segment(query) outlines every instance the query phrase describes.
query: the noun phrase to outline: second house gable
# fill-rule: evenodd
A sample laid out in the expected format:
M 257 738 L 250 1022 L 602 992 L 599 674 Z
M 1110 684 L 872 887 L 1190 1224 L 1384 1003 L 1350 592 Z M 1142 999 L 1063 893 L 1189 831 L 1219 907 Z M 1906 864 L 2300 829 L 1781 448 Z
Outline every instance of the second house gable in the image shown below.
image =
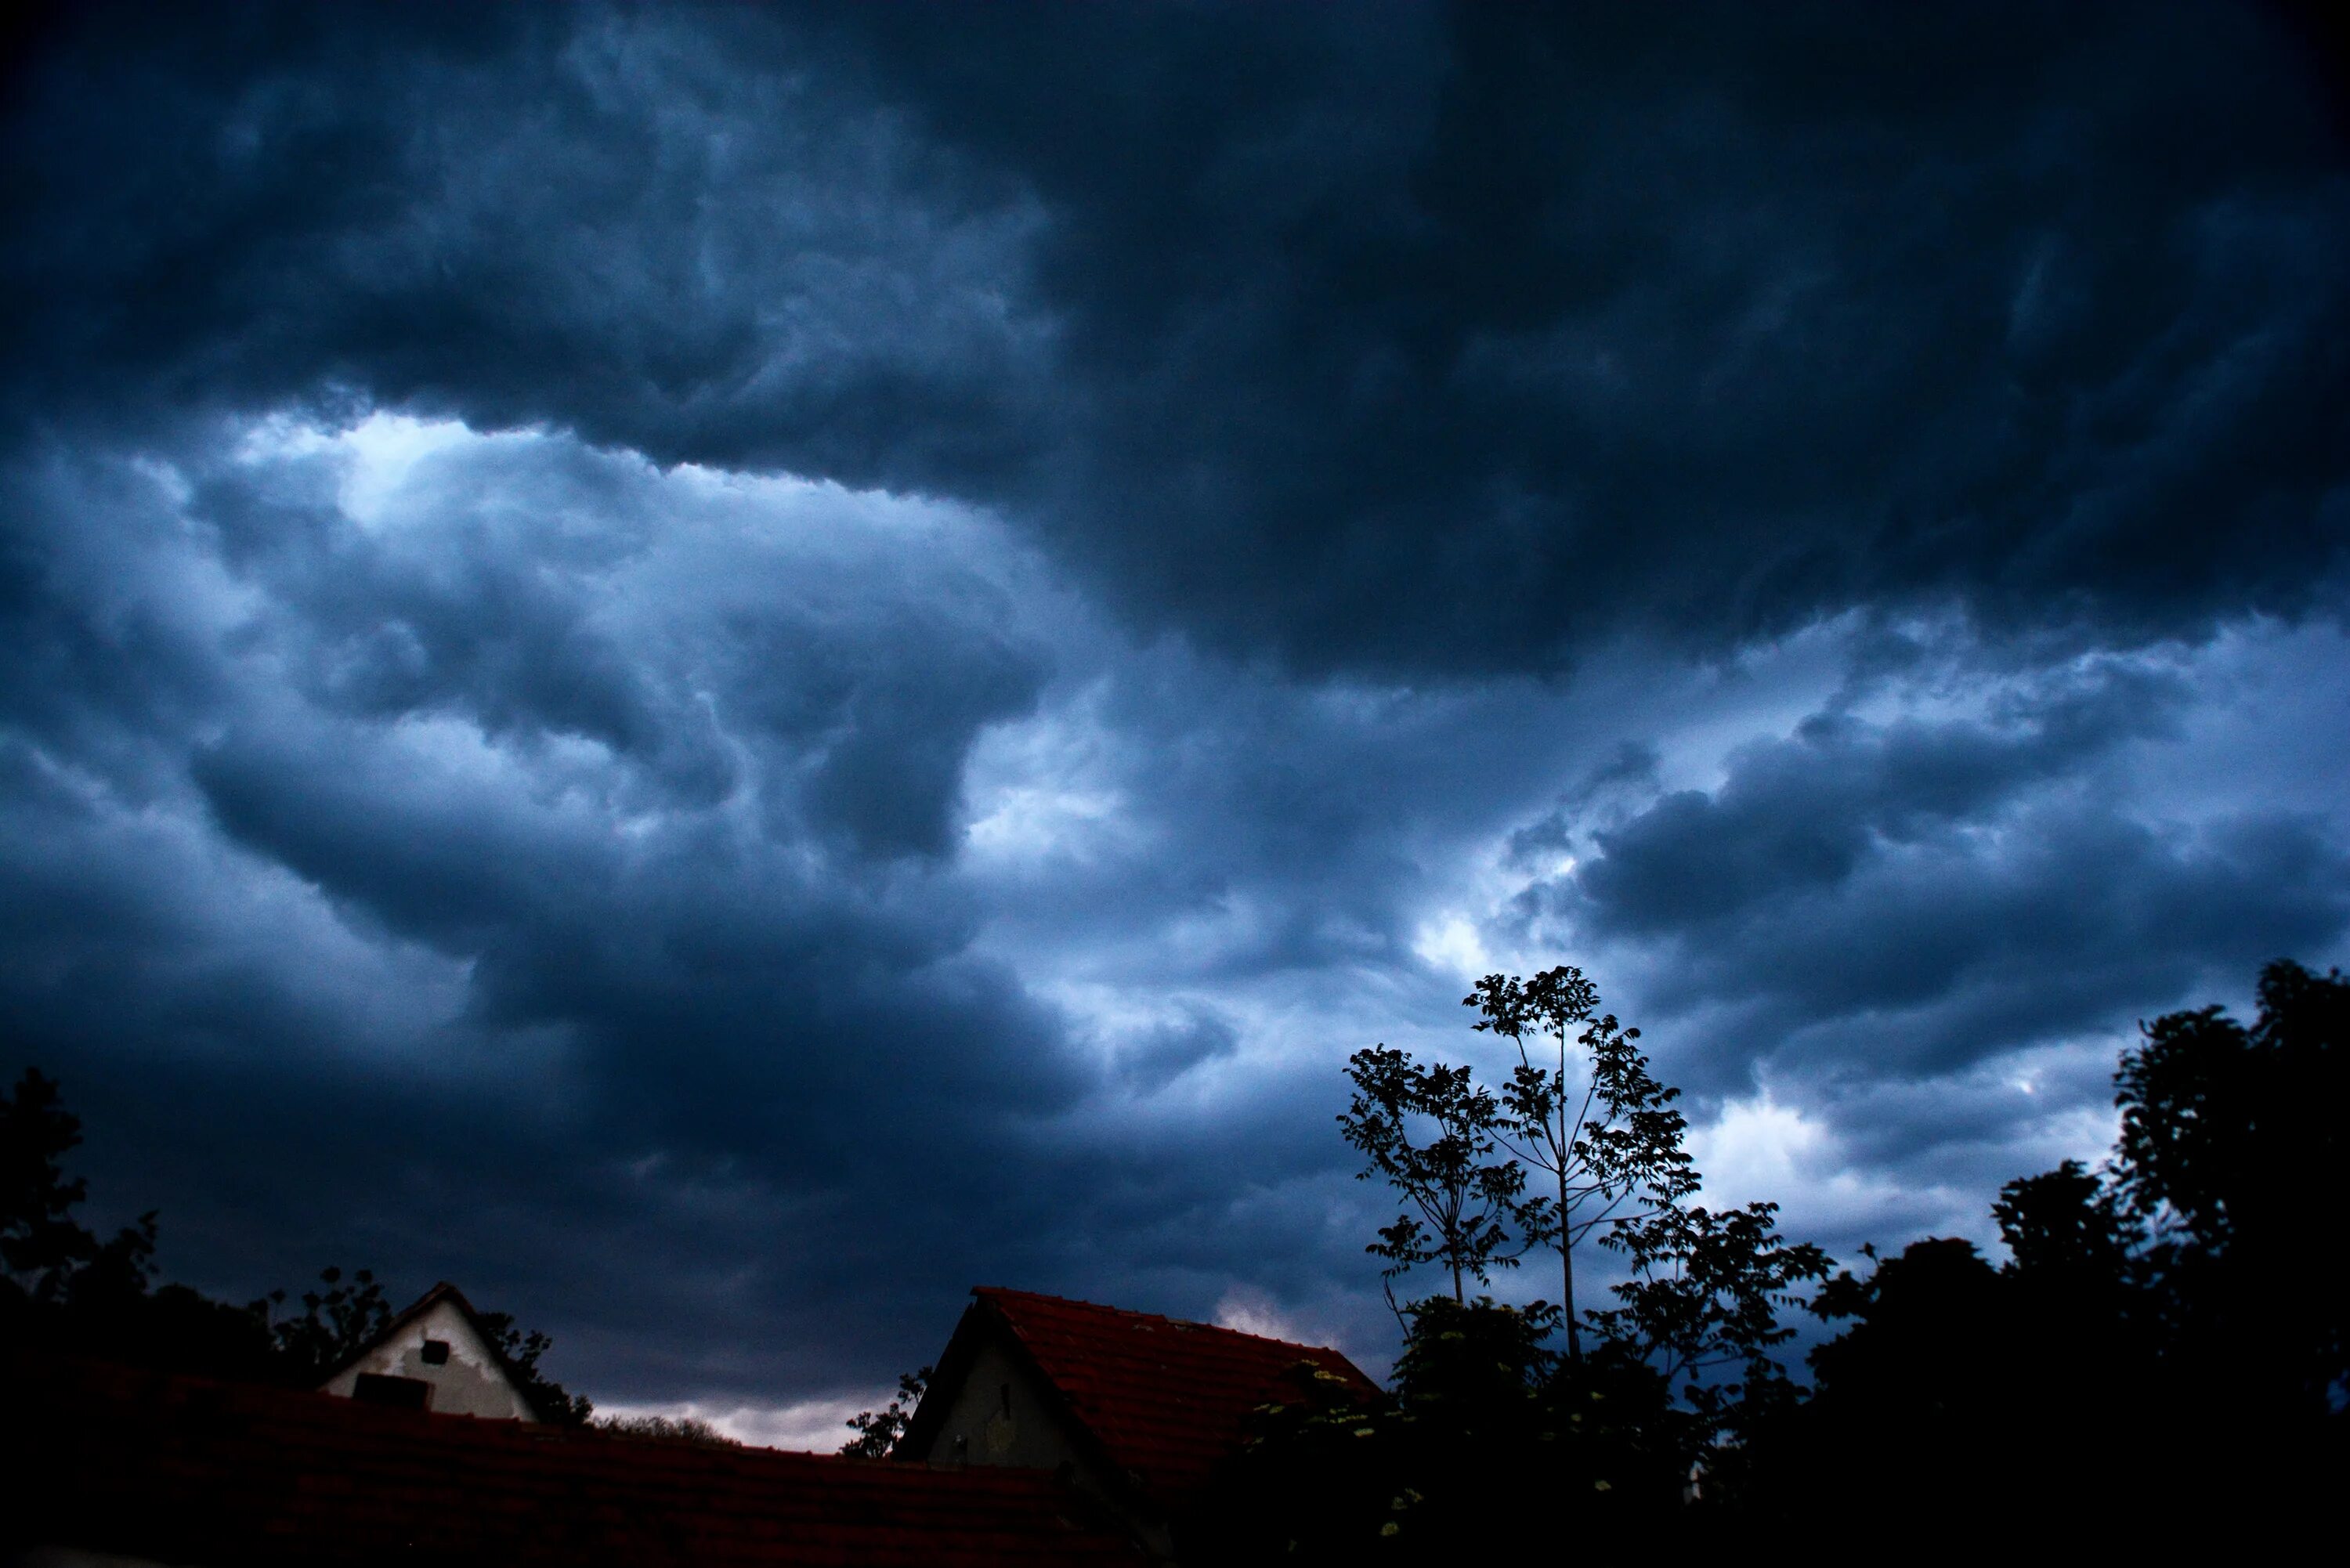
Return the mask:
M 468 1303 L 453 1287 L 443 1284 L 401 1314 L 369 1346 L 320 1386 L 323 1393 L 451 1415 L 533 1422 L 541 1418 L 508 1373 L 503 1357 L 483 1331 Z

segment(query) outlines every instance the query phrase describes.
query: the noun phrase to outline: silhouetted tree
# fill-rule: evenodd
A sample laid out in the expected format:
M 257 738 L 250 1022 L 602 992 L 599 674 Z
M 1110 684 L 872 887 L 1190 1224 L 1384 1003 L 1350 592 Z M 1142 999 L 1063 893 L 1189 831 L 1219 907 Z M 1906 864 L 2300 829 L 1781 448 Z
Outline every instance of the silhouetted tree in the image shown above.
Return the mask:
M 2247 1029 L 2217 1006 L 2170 1013 L 2147 1025 L 2116 1074 L 2121 1133 L 2102 1172 L 2074 1162 L 2006 1184 L 1991 1211 L 2012 1256 L 1996 1270 L 1963 1241 L 1919 1241 L 1863 1277 L 1841 1273 L 1819 1292 L 1814 1310 L 1848 1326 L 1812 1353 L 1817 1396 L 1779 1432 L 1773 1465 L 1789 1507 L 1888 1520 L 1972 1506 L 1987 1495 L 2047 1518 L 2118 1530 L 2125 1518 L 2113 1503 L 2163 1477 L 2160 1518 L 2272 1521 L 2317 1505 L 2345 1459 L 2344 1307 L 2330 1256 L 2350 983 L 2280 961 L 2261 975 L 2258 1019 Z
M 11 1094 L 0 1093 L 0 1269 L 4 1269 L 6 1288 L 34 1301 L 53 1301 L 63 1295 L 78 1272 L 96 1261 L 102 1248 L 96 1235 L 72 1219 L 72 1210 L 87 1199 L 87 1181 L 64 1176 L 62 1158 L 81 1142 L 79 1120 L 64 1109 L 56 1082 L 28 1067 Z M 136 1243 L 117 1239 L 119 1252 L 135 1252 Z
M 1530 1244 L 1554 1246 L 1560 1256 L 1562 1315 L 1570 1359 L 1582 1353 L 1574 1285 L 1574 1249 L 1599 1230 L 1614 1231 L 1669 1211 L 1697 1189 L 1697 1177 L 1682 1147 L 1685 1121 L 1672 1105 L 1679 1092 L 1659 1084 L 1636 1044 L 1640 1031 L 1621 1027 L 1612 1014 L 1599 1016 L 1597 990 L 1576 967 L 1560 965 L 1523 981 L 1516 976 L 1487 975 L 1462 1002 L 1481 1012 L 1473 1028 L 1506 1038 L 1516 1047 L 1520 1061 L 1502 1092 L 1503 1137 L 1514 1154 L 1548 1176 L 1552 1190 L 1519 1205 L 1518 1220 Z
M 510 1314 L 499 1312 L 482 1312 L 479 1315 L 483 1327 L 491 1334 L 514 1379 L 543 1418 L 553 1424 L 576 1428 L 587 1425 L 593 1414 L 593 1403 L 587 1396 L 572 1394 L 546 1374 L 539 1363 L 554 1340 L 543 1332 L 519 1330 Z
M 1760 1201 L 1725 1211 L 1674 1204 L 1662 1206 L 1603 1237 L 1603 1244 L 1626 1255 L 1632 1275 L 1613 1290 L 1619 1304 L 1587 1315 L 1608 1355 L 1646 1367 L 1664 1388 L 1678 1397 L 1690 1429 L 1687 1439 L 1695 1459 L 1727 1439 L 1745 1439 L 1798 1396 L 1775 1352 L 1794 1335 L 1778 1313 L 1807 1304 L 1800 1288 L 1825 1279 L 1833 1263 L 1820 1247 L 1787 1241 L 1775 1228 L 1776 1204 Z
M 899 1375 L 897 1394 L 882 1411 L 865 1410 L 852 1417 L 846 1424 L 858 1434 L 838 1450 L 843 1455 L 878 1459 L 890 1457 L 927 1388 L 935 1368 L 928 1365 L 912 1373 Z
M 2015 1415 L 2017 1335 L 1999 1272 L 1968 1241 L 1928 1238 L 1882 1260 L 1865 1249 L 1875 1266 L 1866 1274 L 1841 1271 L 1817 1292 L 1812 1305 L 1822 1319 L 1848 1324 L 1836 1338 L 1814 1348 L 1809 1356 L 1816 1385 L 1806 1416 L 1803 1458 L 1774 1480 L 1793 1486 L 1818 1512 L 1875 1516 L 1922 1510 L 1995 1483 L 2009 1494 L 2041 1483 L 2042 1474 L 2012 1472 L 2012 1455 L 2002 1438 Z
M 2043 1280 L 2068 1279 L 2096 1289 L 2119 1288 L 2128 1273 L 2135 1237 L 2116 1189 L 2076 1160 L 2067 1159 L 2052 1171 L 2006 1183 L 1991 1210 L 2012 1256 L 2012 1271 Z
M 588 1423 L 594 1429 L 626 1438 L 712 1448 L 740 1448 L 745 1446 L 738 1439 L 728 1436 L 709 1422 L 697 1417 L 650 1414 L 629 1416 L 597 1416 Z
M 2144 1044 L 2124 1056 L 2116 1079 L 2123 1122 L 2113 1161 L 2116 1201 L 2144 1228 L 2140 1261 L 2166 1322 L 2167 1349 L 2185 1375 L 2228 1393 L 2229 1419 L 2269 1420 L 2318 1417 L 2339 1411 L 2350 1391 L 2350 1345 L 2343 1291 L 2320 1285 L 2311 1272 L 2312 1251 L 2339 1229 L 2324 1196 L 2339 1188 L 2344 1168 L 2343 1106 L 2350 1101 L 2350 981 L 2282 961 L 2266 967 L 2258 984 L 2259 1016 L 2249 1030 L 2215 1006 L 2167 1015 L 2144 1029 Z
M 1655 1531 L 1676 1506 L 1687 1461 L 1660 1381 L 1643 1367 L 1595 1355 L 1575 1364 L 1555 1350 L 1556 1309 L 1546 1303 L 1523 1311 L 1481 1297 L 1462 1303 L 1440 1293 L 1410 1304 L 1392 1394 L 1367 1396 L 1351 1385 L 1301 1364 L 1289 1397 L 1259 1408 L 1249 1440 L 1224 1469 L 1209 1506 L 1178 1530 L 1184 1560 L 1234 1563 L 1447 1563 L 1556 1554 L 1565 1531 L 1585 1550 L 1606 1550 Z
M 393 1312 L 371 1270 L 357 1270 L 347 1282 L 340 1268 L 332 1265 L 321 1271 L 317 1286 L 301 1294 L 302 1314 L 273 1321 L 270 1329 L 284 1379 L 302 1386 L 315 1386 L 343 1367 L 389 1326 Z M 284 1302 L 284 1292 L 276 1292 L 265 1300 L 272 1307 Z
M 1407 1208 L 1366 1250 L 1388 1261 L 1381 1275 L 1389 1282 L 1416 1265 L 1433 1262 L 1448 1272 L 1456 1303 L 1466 1303 L 1465 1281 L 1487 1283 L 1491 1269 L 1516 1265 L 1508 1222 L 1516 1216 L 1526 1177 L 1523 1167 L 1502 1154 L 1497 1134 L 1501 1111 L 1492 1096 L 1476 1084 L 1470 1067 L 1417 1064 L 1408 1054 L 1381 1045 L 1354 1053 L 1347 1071 L 1354 1088 L 1348 1109 L 1337 1117 L 1345 1139 L 1368 1160 L 1357 1179 L 1383 1178 Z
M 324 1270 L 317 1288 L 302 1293 L 300 1314 L 279 1317 L 283 1290 L 239 1307 L 214 1300 L 182 1284 L 154 1285 L 157 1214 L 150 1211 L 104 1242 L 71 1217 L 87 1194 L 86 1180 L 66 1176 L 62 1159 L 81 1142 L 78 1120 L 65 1109 L 57 1083 L 28 1068 L 12 1094 L 0 1094 L 0 1325 L 58 1351 L 211 1376 L 315 1386 L 388 1326 L 391 1310 L 370 1271 Z M 574 1426 L 587 1420 L 592 1405 L 546 1376 L 538 1363 L 552 1343 L 545 1334 L 519 1331 L 505 1314 L 484 1314 L 482 1318 L 527 1397 L 547 1419 Z
M 104 1241 L 75 1219 L 72 1211 L 87 1199 L 87 1182 L 65 1174 L 64 1158 L 82 1142 L 79 1120 L 65 1108 L 57 1082 L 28 1067 L 12 1093 L 0 1092 L 0 1312 L 16 1337 L 31 1339 L 68 1351 L 228 1376 L 262 1376 L 269 1366 L 269 1346 L 258 1303 L 240 1308 L 212 1301 L 182 1285 L 152 1290 L 158 1217 L 151 1211 Z
M 1631 1029 L 1597 1012 L 1596 989 L 1571 966 L 1524 980 L 1488 975 L 1465 1002 L 1481 1012 L 1476 1026 L 1513 1041 L 1520 1060 L 1498 1101 L 1464 1066 L 1424 1065 L 1384 1045 L 1356 1053 L 1347 1064 L 1353 1094 L 1340 1129 L 1367 1162 L 1359 1178 L 1388 1180 L 1405 1210 L 1367 1250 L 1387 1261 L 1387 1280 L 1425 1262 L 1445 1267 L 1453 1290 L 1399 1308 L 1406 1332 L 1389 1397 L 1370 1399 L 1343 1386 L 1301 1387 L 1304 1397 L 1271 1404 L 1210 1511 L 1191 1523 L 1190 1550 L 1202 1561 L 1442 1563 L 1557 1551 L 1564 1527 L 1587 1546 L 1632 1540 L 1674 1518 L 1692 1464 L 1745 1435 L 1759 1416 L 1791 1403 L 1795 1390 L 1773 1354 L 1793 1334 L 1777 1315 L 1831 1267 L 1818 1248 L 1783 1238 L 1769 1203 L 1721 1212 L 1687 1203 L 1699 1187 L 1674 1090 L 1656 1080 Z M 1609 1308 L 1581 1313 L 1582 1332 L 1554 1350 L 1566 1309 L 1546 1302 L 1515 1308 L 1465 1291 L 1534 1243 L 1559 1250 L 1563 1294 L 1572 1294 L 1574 1247 L 1593 1238 L 1624 1254 L 1630 1269 Z M 1527 1197 L 1523 1162 L 1545 1171 L 1552 1191 Z

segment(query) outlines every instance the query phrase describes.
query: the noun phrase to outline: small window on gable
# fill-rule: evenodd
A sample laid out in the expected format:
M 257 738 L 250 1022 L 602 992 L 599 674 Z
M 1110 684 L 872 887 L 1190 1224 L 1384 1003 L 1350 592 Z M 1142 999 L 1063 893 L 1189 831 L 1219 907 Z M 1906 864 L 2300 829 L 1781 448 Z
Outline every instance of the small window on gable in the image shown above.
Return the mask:
M 1008 1383 L 1000 1385 L 1000 1397 L 1001 1413 L 1006 1418 L 1010 1417 L 1012 1411 L 1012 1386 Z
M 449 1361 L 450 1346 L 447 1341 L 428 1338 L 421 1345 L 421 1359 L 426 1365 L 438 1366 L 444 1365 Z

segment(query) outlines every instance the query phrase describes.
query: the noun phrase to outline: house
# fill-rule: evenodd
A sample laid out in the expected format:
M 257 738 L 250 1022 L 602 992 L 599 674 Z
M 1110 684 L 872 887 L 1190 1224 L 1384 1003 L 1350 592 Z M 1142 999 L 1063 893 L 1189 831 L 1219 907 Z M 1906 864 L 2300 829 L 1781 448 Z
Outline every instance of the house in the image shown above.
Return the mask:
M 411 1563 L 727 1568 L 1072 1568 L 1172 1562 L 1176 1528 L 1202 1500 L 1260 1405 L 1301 1397 L 1301 1378 L 1329 1379 L 1367 1395 L 1371 1384 L 1338 1352 L 1044 1294 L 976 1289 L 890 1461 L 649 1441 L 540 1419 L 490 1330 L 454 1286 L 437 1284 L 317 1391 L 224 1382 L 0 1345 L 0 1471 L 19 1501 L 0 1512 L 0 1560 L 52 1568 Z
M 0 1512 L 0 1561 L 51 1568 L 359 1568 L 420 1563 L 527 1568 L 1101 1568 L 1145 1561 L 1121 1524 L 1049 1472 L 989 1468 L 941 1470 L 828 1456 L 649 1441 L 547 1423 L 476 1419 L 286 1388 L 226 1383 L 0 1347 L 0 1467 L 11 1500 Z
M 485 1418 L 535 1422 L 544 1419 L 499 1348 L 498 1340 L 456 1286 L 442 1281 L 391 1320 L 388 1326 L 323 1383 L 319 1391 L 371 1404 Z
M 1210 1325 L 1020 1291 L 982 1286 L 962 1315 L 895 1451 L 895 1458 L 938 1468 L 1023 1468 L 1065 1475 L 1075 1488 L 1117 1512 L 1157 1559 L 1172 1560 L 1174 1524 L 1202 1500 L 1220 1465 L 1244 1442 L 1250 1412 L 1264 1404 L 1297 1398 L 1300 1366 L 1367 1396 L 1376 1388 L 1341 1353 Z

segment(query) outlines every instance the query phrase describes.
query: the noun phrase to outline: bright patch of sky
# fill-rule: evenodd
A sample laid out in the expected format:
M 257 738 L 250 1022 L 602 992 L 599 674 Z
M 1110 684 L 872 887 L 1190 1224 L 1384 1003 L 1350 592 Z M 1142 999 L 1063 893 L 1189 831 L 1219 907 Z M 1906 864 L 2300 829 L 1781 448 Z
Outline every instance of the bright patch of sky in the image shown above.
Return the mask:
M 850 1416 L 884 1407 L 896 1394 L 895 1387 L 880 1387 L 867 1394 L 795 1401 L 781 1405 L 685 1400 L 666 1402 L 598 1402 L 597 1417 L 626 1419 L 652 1417 L 706 1423 L 723 1435 L 751 1447 L 825 1454 L 836 1453 L 856 1435 L 847 1426 Z

